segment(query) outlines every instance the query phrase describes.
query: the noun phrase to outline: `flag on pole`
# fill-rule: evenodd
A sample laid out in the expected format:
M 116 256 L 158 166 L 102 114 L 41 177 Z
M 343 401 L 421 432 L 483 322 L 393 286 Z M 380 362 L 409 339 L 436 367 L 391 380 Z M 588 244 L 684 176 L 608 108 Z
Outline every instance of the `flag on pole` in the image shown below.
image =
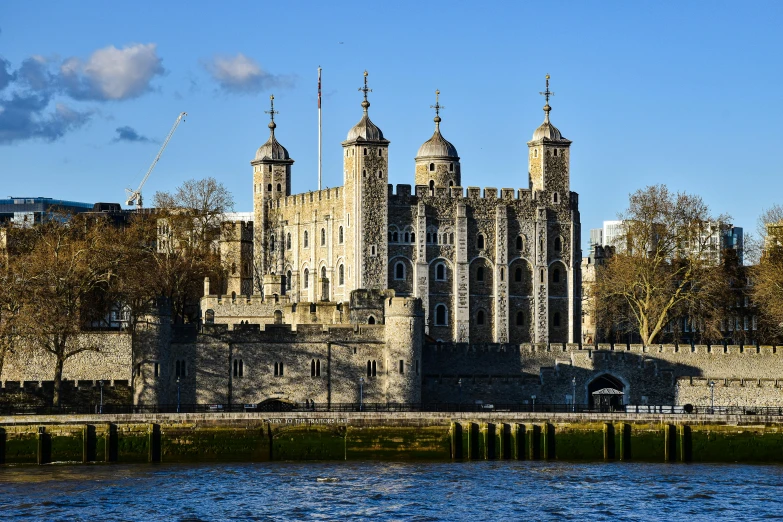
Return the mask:
M 320 110 L 321 106 L 321 69 L 319 66 L 318 73 L 318 107 Z

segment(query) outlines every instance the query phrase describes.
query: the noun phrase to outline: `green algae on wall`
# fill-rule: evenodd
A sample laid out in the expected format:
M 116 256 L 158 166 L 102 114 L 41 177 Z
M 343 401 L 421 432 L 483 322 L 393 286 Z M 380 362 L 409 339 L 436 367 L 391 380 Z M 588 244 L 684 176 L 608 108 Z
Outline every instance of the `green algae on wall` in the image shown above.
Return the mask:
M 119 424 L 117 427 L 117 460 L 121 462 L 149 462 L 149 436 L 150 424 Z
M 344 460 L 346 452 L 346 427 L 331 425 L 301 425 L 289 426 L 272 425 L 270 429 L 272 434 L 271 441 L 272 445 L 271 452 L 271 460 Z
M 783 433 L 779 426 L 691 426 L 691 460 L 697 462 L 783 462 Z
M 49 436 L 50 452 L 50 457 L 52 462 L 82 462 L 84 450 L 84 430 L 83 426 L 49 426 L 46 430 Z
M 662 462 L 665 460 L 665 440 L 664 426 L 659 424 L 632 424 L 630 442 L 630 456 L 631 460 Z
M 5 444 L 5 457 L 4 462 L 7 464 L 22 464 L 24 463 L 33 464 L 37 462 L 38 448 L 38 439 L 37 434 L 34 430 L 38 428 L 34 426 L 24 426 L 20 427 L 10 427 L 5 430 L 6 439 Z
M 346 445 L 345 458 L 349 460 L 364 460 L 421 459 L 444 460 L 450 458 L 451 452 L 450 430 L 448 426 L 408 427 L 380 426 L 376 427 L 348 427 L 346 435 Z
M 555 424 L 555 458 L 559 460 L 602 460 L 604 456 L 604 423 L 568 423 L 568 424 Z
M 267 426 L 260 423 L 241 427 L 232 426 L 174 425 L 165 425 L 161 427 L 161 460 L 165 462 L 228 461 L 241 461 L 248 462 L 269 460 L 270 452 L 270 444 Z

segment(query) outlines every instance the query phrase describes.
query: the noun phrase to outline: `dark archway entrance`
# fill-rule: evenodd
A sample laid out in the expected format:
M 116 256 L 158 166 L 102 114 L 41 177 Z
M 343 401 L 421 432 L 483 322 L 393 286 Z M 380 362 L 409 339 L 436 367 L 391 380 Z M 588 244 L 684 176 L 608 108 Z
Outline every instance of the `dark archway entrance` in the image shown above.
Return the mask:
M 588 397 L 590 409 L 600 409 L 603 411 L 609 411 L 622 408 L 623 402 L 623 398 L 625 390 L 625 386 L 620 380 L 613 376 L 608 374 L 604 374 L 599 376 L 589 383 L 588 388 Z

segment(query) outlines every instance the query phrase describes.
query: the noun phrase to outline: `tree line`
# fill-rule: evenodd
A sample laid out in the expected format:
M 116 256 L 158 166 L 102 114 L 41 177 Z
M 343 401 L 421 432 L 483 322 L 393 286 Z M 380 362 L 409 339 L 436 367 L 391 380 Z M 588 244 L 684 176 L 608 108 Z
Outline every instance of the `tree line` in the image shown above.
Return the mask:
M 85 329 L 103 329 L 119 323 L 135 337 L 138 326 L 163 303 L 171 309 L 172 320 L 179 324 L 198 321 L 198 302 L 202 294 L 204 277 L 208 276 L 219 284 L 225 276 L 217 243 L 220 237 L 222 216 L 233 209 L 233 198 L 226 188 L 213 178 L 187 181 L 174 192 L 158 192 L 154 198 L 154 209 L 132 212 L 129 218 L 113 221 L 112 214 L 88 213 L 69 215 L 54 213 L 41 223 L 30 227 L 8 227 L 4 229 L 5 248 L 0 260 L 0 373 L 9 352 L 21 358 L 35 351 L 48 353 L 54 382 L 53 405 L 60 406 L 63 369 L 67 360 L 85 351 L 101 351 L 99 336 L 83 336 Z
M 721 342 L 728 330 L 749 330 L 746 317 L 738 323 L 738 309 L 747 303 L 754 314 L 747 339 L 753 338 L 755 342 L 775 343 L 783 339 L 783 207 L 776 205 L 764 212 L 759 220 L 758 238 L 746 235 L 742 251 L 726 247 L 720 239 L 731 218 L 727 215 L 713 215 L 701 197 L 683 192 L 674 193 L 663 185 L 654 185 L 637 191 L 630 195 L 628 208 L 619 216 L 623 231 L 608 251 L 609 255 L 596 268 L 594 284 L 585 286 L 585 313 L 594 314 L 598 339 L 610 341 L 623 341 L 630 338 L 647 346 L 665 339 L 677 341 L 678 325 L 686 324 L 691 339 L 700 342 Z M 753 266 L 744 266 L 740 261 L 740 253 L 754 261 Z

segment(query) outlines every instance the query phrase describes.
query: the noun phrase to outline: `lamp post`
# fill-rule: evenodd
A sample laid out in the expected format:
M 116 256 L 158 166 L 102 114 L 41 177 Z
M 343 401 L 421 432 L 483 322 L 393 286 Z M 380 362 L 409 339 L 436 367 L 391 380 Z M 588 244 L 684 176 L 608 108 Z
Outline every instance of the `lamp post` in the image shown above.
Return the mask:
M 575 412 L 575 401 L 576 397 L 575 392 L 576 380 L 574 376 L 572 379 L 572 412 Z
M 362 411 L 363 403 L 363 388 L 364 378 L 360 377 L 359 381 L 360 387 L 360 396 L 359 411 Z
M 462 399 L 461 400 L 462 392 L 462 378 L 458 379 L 459 402 L 459 411 L 461 411 L 461 407 Z
M 535 405 L 536 395 L 531 395 L 532 403 L 532 411 L 535 412 Z
M 181 397 L 180 388 L 180 377 L 178 376 L 176 381 L 177 385 L 177 413 L 180 413 L 180 406 L 181 402 L 180 401 Z
M 102 414 L 103 412 L 103 388 L 104 382 L 103 380 L 99 380 L 100 392 L 100 400 L 99 413 Z
M 710 380 L 708 384 L 710 386 L 711 396 L 711 404 L 710 413 L 714 415 L 714 390 L 715 382 L 711 380 Z

